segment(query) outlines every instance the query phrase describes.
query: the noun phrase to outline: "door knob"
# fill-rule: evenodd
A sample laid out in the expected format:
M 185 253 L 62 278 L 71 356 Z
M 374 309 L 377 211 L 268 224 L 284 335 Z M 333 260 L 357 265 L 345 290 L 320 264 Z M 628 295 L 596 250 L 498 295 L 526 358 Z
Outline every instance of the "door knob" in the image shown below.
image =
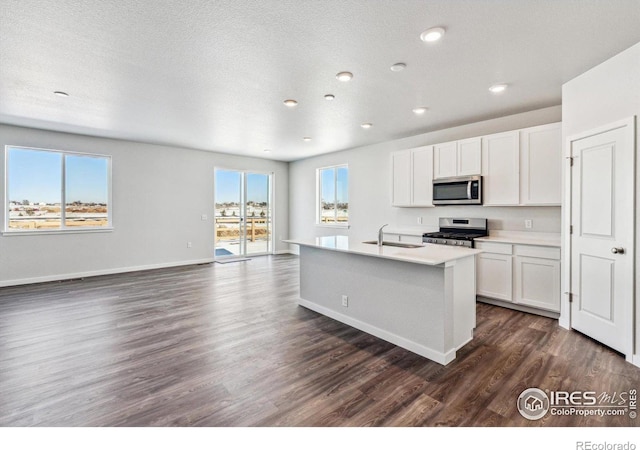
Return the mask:
M 613 247 L 611 250 L 612 253 L 615 254 L 624 254 L 625 252 L 624 248 L 620 247 Z

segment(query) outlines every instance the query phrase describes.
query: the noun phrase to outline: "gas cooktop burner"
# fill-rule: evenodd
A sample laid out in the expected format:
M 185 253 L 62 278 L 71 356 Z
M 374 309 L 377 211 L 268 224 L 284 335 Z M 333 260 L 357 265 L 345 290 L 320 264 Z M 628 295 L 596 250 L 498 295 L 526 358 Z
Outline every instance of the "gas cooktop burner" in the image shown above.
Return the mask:
M 473 247 L 473 242 L 474 238 L 480 237 L 488 235 L 487 224 L 487 219 L 464 219 L 442 218 L 439 220 L 440 228 L 440 232 L 426 233 L 423 236 L 423 242 L 428 243 L 463 246 L 468 247 Z

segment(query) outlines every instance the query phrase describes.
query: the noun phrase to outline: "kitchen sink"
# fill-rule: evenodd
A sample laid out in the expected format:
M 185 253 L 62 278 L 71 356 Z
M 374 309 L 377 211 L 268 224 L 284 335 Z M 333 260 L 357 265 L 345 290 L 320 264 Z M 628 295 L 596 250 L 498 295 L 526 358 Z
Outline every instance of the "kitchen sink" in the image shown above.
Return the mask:
M 388 246 L 406 248 L 419 248 L 424 246 L 420 244 L 414 244 L 398 242 L 388 241 L 383 241 L 382 245 L 384 246 Z M 375 240 L 371 240 L 373 241 L 365 241 L 362 243 L 369 244 L 373 244 L 377 245 L 377 241 Z

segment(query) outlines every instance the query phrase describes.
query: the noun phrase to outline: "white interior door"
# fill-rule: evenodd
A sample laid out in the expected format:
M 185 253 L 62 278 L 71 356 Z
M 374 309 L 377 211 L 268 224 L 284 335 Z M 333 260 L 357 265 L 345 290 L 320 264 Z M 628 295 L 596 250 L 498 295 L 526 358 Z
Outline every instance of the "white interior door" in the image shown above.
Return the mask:
M 571 327 L 631 357 L 633 338 L 632 332 L 634 249 L 634 121 L 630 120 L 570 140 L 573 165 L 571 173 L 572 199 L 571 212 L 573 231 L 571 238 L 571 290 L 573 297 L 571 308 Z

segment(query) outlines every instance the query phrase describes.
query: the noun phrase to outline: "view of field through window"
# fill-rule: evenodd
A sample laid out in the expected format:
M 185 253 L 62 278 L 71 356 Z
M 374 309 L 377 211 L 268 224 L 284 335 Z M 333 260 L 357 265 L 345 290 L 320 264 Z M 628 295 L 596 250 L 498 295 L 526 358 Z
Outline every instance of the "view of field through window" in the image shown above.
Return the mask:
M 54 151 L 8 147 L 6 173 L 7 181 L 8 230 L 45 230 L 105 227 L 109 225 L 109 170 L 110 158 L 101 156 L 83 155 Z
M 272 215 L 270 201 L 271 175 L 267 174 L 217 169 L 215 173 L 215 221 L 216 243 L 216 256 L 232 256 L 268 253 L 272 248 L 271 219 Z
M 319 169 L 320 188 L 320 200 L 319 223 L 328 224 L 347 224 L 349 219 L 348 180 L 348 166 L 336 166 L 322 169 Z

